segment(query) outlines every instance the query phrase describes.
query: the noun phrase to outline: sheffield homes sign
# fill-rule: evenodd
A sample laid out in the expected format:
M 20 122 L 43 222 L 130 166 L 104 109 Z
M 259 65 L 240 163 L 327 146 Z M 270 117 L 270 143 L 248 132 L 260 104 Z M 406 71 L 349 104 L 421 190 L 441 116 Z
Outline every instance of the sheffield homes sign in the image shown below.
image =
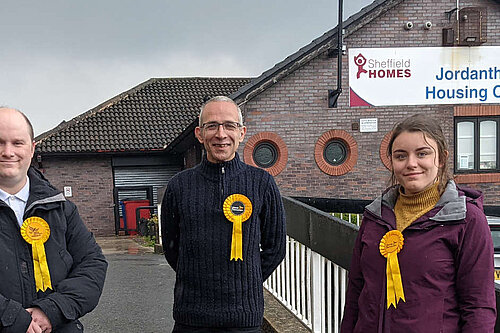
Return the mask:
M 500 103 L 500 46 L 482 46 L 480 47 L 422 47 L 400 48 L 357 48 L 349 49 L 349 68 L 350 106 L 378 106 L 401 105 Z

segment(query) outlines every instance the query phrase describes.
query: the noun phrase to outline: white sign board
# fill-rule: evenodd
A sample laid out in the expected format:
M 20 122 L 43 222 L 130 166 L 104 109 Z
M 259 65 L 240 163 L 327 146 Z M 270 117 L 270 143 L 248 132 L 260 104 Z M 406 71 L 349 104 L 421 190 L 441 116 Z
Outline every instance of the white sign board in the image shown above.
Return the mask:
M 421 47 L 399 48 L 355 48 L 349 49 L 349 78 L 350 106 L 358 106 L 423 105 L 428 104 L 471 104 L 500 103 L 500 46 L 481 46 L 479 47 Z
M 72 188 L 69 186 L 65 186 L 64 189 L 64 196 L 67 197 L 72 197 Z
M 365 119 L 360 119 L 360 132 L 377 132 L 378 130 L 378 119 L 376 118 L 367 118 Z

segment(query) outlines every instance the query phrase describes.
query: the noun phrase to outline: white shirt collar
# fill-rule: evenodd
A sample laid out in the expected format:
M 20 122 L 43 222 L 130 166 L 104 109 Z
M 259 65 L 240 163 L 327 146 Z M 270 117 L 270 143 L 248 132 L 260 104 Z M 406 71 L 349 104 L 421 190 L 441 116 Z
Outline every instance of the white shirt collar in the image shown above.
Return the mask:
M 13 195 L 18 199 L 21 200 L 25 203 L 28 201 L 30 190 L 30 183 L 29 178 L 30 177 L 26 176 L 26 183 L 20 191 Z M 12 196 L 12 195 L 0 189 L 0 199 L 6 202 L 8 198 Z

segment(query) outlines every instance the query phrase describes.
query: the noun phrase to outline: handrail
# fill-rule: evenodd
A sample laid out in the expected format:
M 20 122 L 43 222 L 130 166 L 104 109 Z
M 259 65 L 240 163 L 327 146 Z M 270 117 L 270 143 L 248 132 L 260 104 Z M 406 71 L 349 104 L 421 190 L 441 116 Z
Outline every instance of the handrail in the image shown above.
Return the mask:
M 285 260 L 265 283 L 265 287 L 295 315 L 314 332 L 338 333 L 344 304 L 347 278 L 345 270 L 349 269 L 352 252 L 359 227 L 322 211 L 290 197 L 283 197 L 287 220 L 287 254 Z M 323 208 L 327 206 L 331 208 L 336 203 L 321 199 L 299 199 Z M 344 201 L 339 204 L 345 207 L 349 206 L 349 213 L 359 213 L 362 201 L 351 204 Z M 497 309 L 500 309 L 500 284 L 495 284 L 495 289 Z M 497 320 L 494 333 L 500 333 L 500 311 L 497 311 Z M 499 216 L 498 207 L 488 207 L 489 214 Z M 299 278 L 304 281 L 297 282 Z
M 287 219 L 287 252 L 284 260 L 267 281 L 263 284 L 272 294 L 300 320 L 315 333 L 339 333 L 344 305 L 347 280 L 347 270 L 349 266 L 353 248 L 359 227 L 289 197 L 283 197 Z
M 136 219 L 136 229 L 137 231 L 137 226 L 140 219 L 140 210 L 143 210 L 148 209 L 150 212 L 150 214 L 154 214 L 154 210 L 157 209 L 157 206 L 138 206 L 140 207 L 136 207 L 135 211 Z
M 294 239 L 307 247 L 313 251 L 316 252 L 345 269 L 349 269 L 352 252 L 359 227 L 308 205 L 289 197 L 283 197 L 283 201 L 285 208 L 287 219 L 287 234 Z
M 287 233 L 287 253 L 285 259 L 269 278 L 265 281 L 264 286 L 286 307 L 300 320 L 315 333 L 338 333 L 344 306 L 347 281 L 347 270 L 349 269 L 352 252 L 359 227 L 308 205 L 296 199 L 284 196 L 283 201 L 286 213 Z M 495 288 L 497 307 L 500 311 L 500 285 L 495 284 Z M 363 202 L 359 201 L 354 203 L 359 208 L 348 213 L 358 213 Z M 500 323 L 498 314 L 495 333 L 500 333 Z M 316 200 L 315 203 L 325 204 L 332 208 L 331 203 Z M 353 206 L 346 201 L 342 201 L 342 205 Z M 158 204 L 158 214 L 161 215 L 161 205 Z

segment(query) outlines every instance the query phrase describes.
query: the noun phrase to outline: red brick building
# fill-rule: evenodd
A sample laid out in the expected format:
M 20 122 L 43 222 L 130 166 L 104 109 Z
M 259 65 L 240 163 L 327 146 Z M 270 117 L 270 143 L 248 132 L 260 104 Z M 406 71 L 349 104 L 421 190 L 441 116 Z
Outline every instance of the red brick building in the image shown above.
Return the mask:
M 145 176 L 136 180 L 135 186 L 151 182 L 147 172 L 164 173 L 155 186 L 164 185 L 172 174 L 185 167 L 193 166 L 200 160 L 202 148 L 192 135 L 197 122 L 197 111 L 205 95 L 228 94 L 241 105 L 248 131 L 239 151 L 246 163 L 259 165 L 273 174 L 283 194 L 291 196 L 348 199 L 373 199 L 386 187 L 389 174 L 385 152 L 388 136 L 395 123 L 414 113 L 425 113 L 437 119 L 443 128 L 450 144 L 450 160 L 457 182 L 484 190 L 487 205 L 500 206 L 500 101 L 461 103 L 385 103 L 351 107 L 349 72 L 354 66 L 348 64 L 353 49 L 379 49 L 389 51 L 412 47 L 425 57 L 428 47 L 453 53 L 460 48 L 478 53 L 499 52 L 500 40 L 500 0 L 377 0 L 343 22 L 342 93 L 337 102 L 337 107 L 329 107 L 329 90 L 337 88 L 337 27 L 330 30 L 251 81 L 244 79 L 231 84 L 219 82 L 216 89 L 206 90 L 206 85 L 183 85 L 168 89 L 154 87 L 157 83 L 147 82 L 105 103 L 44 135 L 37 148 L 41 166 L 50 180 L 61 188 L 72 183 L 75 200 L 91 230 L 99 234 L 111 234 L 120 228 L 107 222 L 118 218 L 116 187 L 122 186 L 117 181 L 131 179 L 126 169 Z M 391 89 L 384 89 L 386 81 L 381 80 L 373 84 L 373 89 L 391 93 Z M 500 72 L 494 82 L 500 96 Z M 443 61 L 429 56 L 428 63 Z M 500 71 L 500 60 L 492 65 Z M 401 95 L 394 90 L 394 101 Z M 186 98 L 185 94 L 195 94 L 193 98 Z M 147 120 L 147 126 L 137 125 Z
M 500 205 L 499 130 L 500 102 L 485 104 L 441 104 L 350 107 L 349 102 L 348 54 L 352 48 L 453 47 L 473 45 L 478 49 L 500 45 L 500 1 L 484 0 L 471 1 L 439 0 L 376 1 L 345 21 L 342 86 L 344 91 L 339 98 L 337 108 L 328 108 L 328 90 L 336 88 L 337 62 L 337 28 L 333 29 L 279 63 L 231 96 L 241 104 L 248 130 L 246 139 L 239 150 L 247 163 L 253 164 L 257 145 L 267 142 L 273 144 L 271 148 L 260 148 L 264 164 L 277 160 L 269 170 L 273 174 L 283 194 L 292 196 L 355 199 L 374 199 L 386 186 L 389 172 L 384 162 L 388 134 L 396 122 L 414 113 L 424 113 L 435 117 L 442 125 L 450 145 L 450 160 L 457 182 L 484 190 L 486 205 Z M 483 120 L 493 121 L 496 131 L 486 145 L 494 143 L 496 147 L 485 147 L 493 152 L 491 158 L 496 163 L 487 169 L 481 169 L 483 155 L 479 156 L 483 136 L 478 137 L 477 129 L 474 137 L 476 165 L 466 170 L 459 170 L 456 157 L 457 125 L 462 119 L 479 126 Z M 374 132 L 360 132 L 360 119 L 378 119 L 378 130 Z M 478 35 L 478 39 L 471 45 L 462 30 L 466 22 L 470 24 L 468 33 Z M 328 153 L 328 148 L 331 155 L 343 158 L 343 163 L 328 163 Z M 496 63 L 500 72 L 500 47 Z M 497 73 L 496 84 L 500 84 L 500 73 Z M 407 22 L 412 22 L 412 28 L 408 29 Z M 450 30 L 454 35 L 449 43 Z
M 184 166 L 184 137 L 194 139 L 194 133 L 183 131 L 199 113 L 199 107 L 205 98 L 217 95 L 229 95 L 248 82 L 246 78 L 166 78 L 162 79 L 151 79 L 123 93 L 37 137 L 37 145 L 33 162 L 57 188 L 71 190 L 70 200 L 76 203 L 82 217 L 89 229 L 98 235 L 111 235 L 132 227 L 124 224 L 120 202 L 130 200 L 145 199 L 152 205 L 157 205 L 157 190 L 167 184 L 168 180 Z M 199 156 L 201 152 L 198 147 L 198 152 L 195 156 Z

